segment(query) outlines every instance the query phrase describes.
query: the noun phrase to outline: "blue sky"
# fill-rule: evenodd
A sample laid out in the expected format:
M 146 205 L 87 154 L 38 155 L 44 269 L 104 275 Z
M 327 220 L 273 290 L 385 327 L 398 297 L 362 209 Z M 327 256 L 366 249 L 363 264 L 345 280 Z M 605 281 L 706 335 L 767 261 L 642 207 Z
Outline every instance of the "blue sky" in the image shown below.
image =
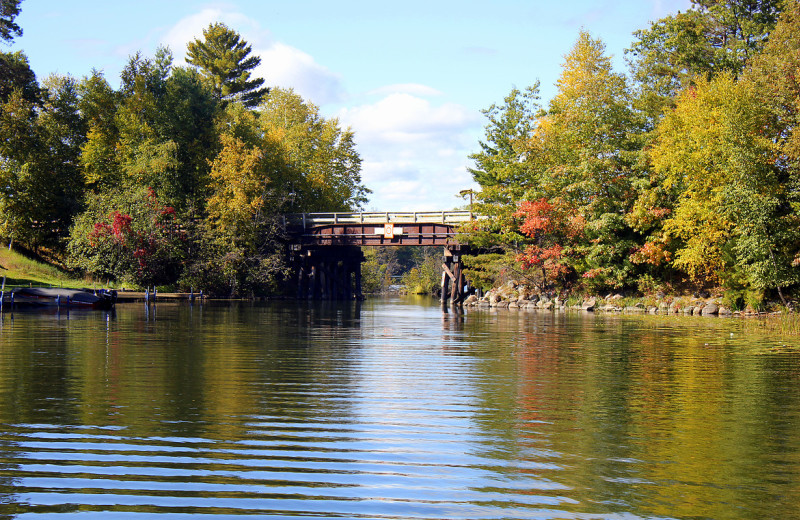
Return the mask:
M 553 96 L 562 61 L 583 28 L 604 41 L 620 72 L 626 72 L 623 50 L 631 44 L 633 31 L 648 27 L 650 22 L 690 6 L 690 0 L 570 0 L 566 1 L 512 0 L 407 0 L 402 2 L 294 0 L 237 0 L 226 2 L 205 2 L 194 0 L 74 0 L 23 0 L 17 22 L 25 32 L 8 50 L 24 50 L 40 80 L 53 72 L 82 78 L 93 68 L 101 70 L 115 87 L 128 56 L 137 51 L 151 56 L 159 45 L 168 45 L 182 65 L 186 42 L 201 36 L 203 28 L 218 20 L 237 30 L 263 60 L 257 72 L 270 85 L 292 88 L 319 107 L 326 117 L 335 117 L 355 131 L 357 145 L 363 161 L 362 178 L 373 193 L 366 208 L 384 211 L 419 211 L 448 209 L 465 204 L 457 192 L 474 186 L 468 171 L 470 153 L 477 152 L 485 121 L 480 111 L 501 100 L 514 86 L 522 88 L 540 80 L 543 102 Z

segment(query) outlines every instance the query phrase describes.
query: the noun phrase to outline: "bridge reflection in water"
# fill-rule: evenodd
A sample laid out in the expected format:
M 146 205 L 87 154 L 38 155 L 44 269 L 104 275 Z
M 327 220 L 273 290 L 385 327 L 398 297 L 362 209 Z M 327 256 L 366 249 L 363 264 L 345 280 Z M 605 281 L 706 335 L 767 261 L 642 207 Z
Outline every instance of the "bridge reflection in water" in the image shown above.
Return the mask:
M 361 247 L 368 246 L 443 246 L 443 271 L 441 287 L 442 302 L 461 303 L 467 292 L 461 259 L 468 251 L 468 246 L 459 243 L 456 238 L 457 228 L 475 218 L 470 211 L 440 211 L 436 212 L 364 212 L 342 213 L 310 213 L 286 215 L 284 222 L 286 228 L 299 298 L 326 299 L 349 299 L 362 298 L 360 265 L 364 258 Z

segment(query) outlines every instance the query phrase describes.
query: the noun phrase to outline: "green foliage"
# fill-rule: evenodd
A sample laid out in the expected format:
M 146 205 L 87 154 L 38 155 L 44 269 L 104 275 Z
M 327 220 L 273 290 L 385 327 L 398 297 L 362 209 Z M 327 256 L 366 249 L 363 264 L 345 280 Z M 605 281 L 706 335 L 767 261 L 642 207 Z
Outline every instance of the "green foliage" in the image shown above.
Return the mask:
M 515 270 L 516 262 L 516 255 L 513 253 L 488 253 L 486 254 L 464 256 L 463 259 L 465 276 L 473 287 L 487 291 L 499 283 L 503 283 L 519 271 Z
M 83 184 L 79 168 L 78 159 L 85 132 L 84 121 L 78 110 L 76 81 L 68 77 L 51 76 L 44 84 L 39 101 L 35 102 L 25 99 L 23 91 L 19 89 L 14 90 L 7 101 L 0 108 L 0 185 L 0 227 L 3 235 L 33 249 L 44 247 L 60 250 L 73 216 L 80 210 Z
M 263 78 L 250 79 L 251 73 L 262 61 L 258 56 L 250 56 L 252 48 L 237 33 L 222 23 L 212 23 L 203 32 L 204 40 L 196 39 L 188 44 L 186 62 L 198 68 L 203 76 L 210 84 L 218 100 L 238 102 L 248 108 L 256 108 L 270 89 L 261 86 L 265 83 Z
M 16 90 L 21 91 L 21 97 L 30 102 L 37 102 L 41 96 L 35 74 L 30 67 L 27 57 L 22 52 L 8 53 L 0 52 L 0 102 L 7 102 L 12 93 Z
M 475 167 L 468 169 L 476 182 L 485 187 L 500 187 L 513 190 L 520 190 L 526 183 L 527 171 L 523 163 L 526 142 L 536 125 L 536 115 L 541 109 L 539 102 L 539 82 L 523 91 L 514 88 L 504 100 L 504 104 L 500 106 L 494 104 L 482 112 L 488 120 L 485 130 L 486 134 L 486 142 L 480 142 L 481 152 L 470 155 L 470 159 L 475 162 Z
M 23 32 L 21 28 L 14 21 L 20 12 L 19 4 L 21 3 L 21 0 L 0 0 L 0 39 L 6 42 L 11 42 L 15 36 L 21 36 Z
M 768 40 L 784 4 L 784 0 L 766 0 L 755 2 L 747 0 L 693 0 L 693 9 L 667 17 L 651 24 L 651 28 L 634 32 L 636 40 L 626 52 L 632 72 L 638 86 L 637 104 L 649 118 L 652 124 L 656 124 L 665 109 L 674 106 L 674 98 L 679 92 L 692 85 L 696 77 L 710 79 L 716 74 L 727 72 L 736 76 L 743 71 L 749 59 L 758 54 Z
M 440 291 L 442 275 L 442 253 L 440 248 L 413 248 L 414 258 L 414 266 L 402 276 L 401 282 L 410 294 L 435 294 Z
M 362 292 L 369 294 L 375 294 L 385 291 L 391 284 L 391 268 L 390 264 L 383 261 L 379 254 L 379 248 L 362 248 L 365 259 L 361 266 Z
M 355 148 L 354 133 L 349 129 L 341 129 L 338 119 L 326 119 L 320 115 L 318 107 L 304 100 L 292 90 L 276 88 L 270 91 L 259 110 L 259 124 L 264 133 L 272 138 L 283 150 L 287 173 L 283 181 L 293 194 L 293 206 L 300 211 L 349 211 L 359 209 L 366 203 L 369 190 L 363 186 L 360 175 L 361 160 Z

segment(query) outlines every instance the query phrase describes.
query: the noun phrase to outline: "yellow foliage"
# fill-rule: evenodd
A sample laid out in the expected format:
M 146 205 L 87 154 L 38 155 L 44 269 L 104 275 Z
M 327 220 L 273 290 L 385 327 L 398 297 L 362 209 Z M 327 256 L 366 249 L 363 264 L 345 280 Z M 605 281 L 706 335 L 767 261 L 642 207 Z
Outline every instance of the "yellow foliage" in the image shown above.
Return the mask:
M 252 238 L 259 220 L 259 216 L 265 208 L 271 188 L 270 150 L 268 146 L 248 146 L 243 140 L 228 134 L 221 135 L 222 149 L 212 163 L 211 175 L 213 194 L 208 200 L 208 218 L 217 231 L 225 235 L 247 241 Z M 269 140 L 271 136 L 266 136 L 264 140 Z
M 696 85 L 686 90 L 679 96 L 675 110 L 667 114 L 656 131 L 656 140 L 650 156 L 655 172 L 661 177 L 663 188 L 679 193 L 674 210 L 664 224 L 664 230 L 667 235 L 681 240 L 683 244 L 676 254 L 675 266 L 685 270 L 694 280 L 716 281 L 716 275 L 724 266 L 722 248 L 731 235 L 733 224 L 723 213 L 723 190 L 731 178 L 730 162 L 734 160 L 731 132 L 731 118 L 740 95 L 737 84 L 731 75 L 722 75 L 712 80 L 698 79 Z

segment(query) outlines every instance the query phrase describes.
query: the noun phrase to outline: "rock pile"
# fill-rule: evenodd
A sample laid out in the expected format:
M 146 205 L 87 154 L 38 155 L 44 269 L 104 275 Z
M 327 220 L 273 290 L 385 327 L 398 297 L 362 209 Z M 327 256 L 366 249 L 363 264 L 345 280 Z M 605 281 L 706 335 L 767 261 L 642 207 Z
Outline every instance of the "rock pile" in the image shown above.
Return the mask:
M 598 296 L 579 298 L 572 297 L 568 298 L 539 293 L 524 285 L 518 285 L 513 282 L 509 282 L 504 285 L 491 290 L 481 298 L 474 295 L 468 297 L 464 302 L 464 306 L 482 308 L 501 308 L 535 310 L 561 311 L 572 310 L 601 312 L 703 316 L 729 316 L 735 314 L 758 314 L 755 310 L 749 308 L 744 311 L 734 311 L 724 306 L 720 298 L 671 297 L 662 294 L 655 297 L 635 298 L 625 297 L 620 294 L 609 294 L 604 297 Z

